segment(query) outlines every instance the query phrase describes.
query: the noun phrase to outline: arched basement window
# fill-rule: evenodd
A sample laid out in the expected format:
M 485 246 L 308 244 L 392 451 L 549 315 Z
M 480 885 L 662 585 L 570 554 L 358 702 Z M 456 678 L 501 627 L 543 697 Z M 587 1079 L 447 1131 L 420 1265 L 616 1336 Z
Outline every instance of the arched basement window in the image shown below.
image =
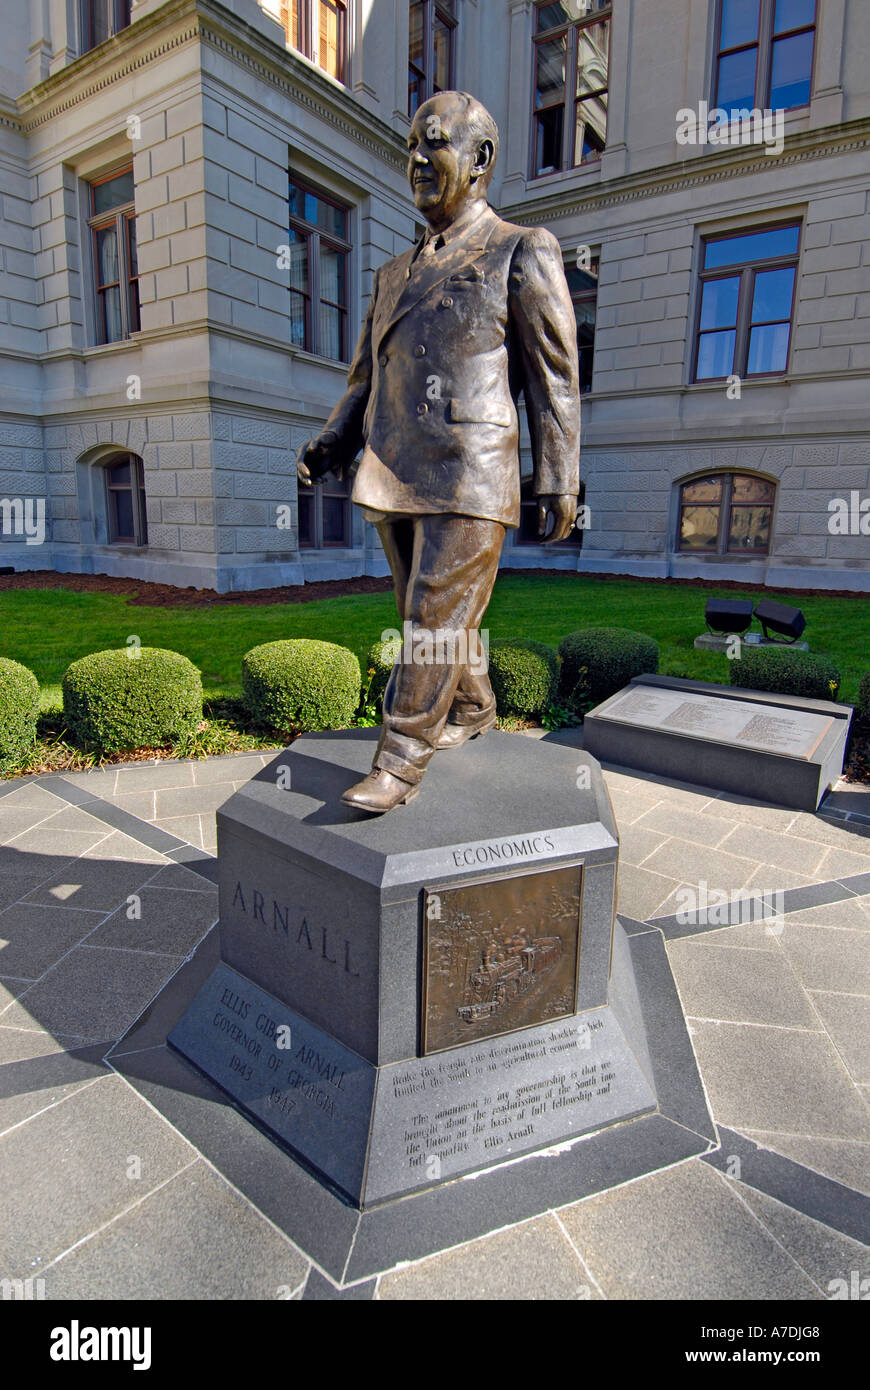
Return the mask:
M 111 544 L 147 545 L 147 527 L 144 482 L 142 461 L 135 455 L 115 456 L 103 466 L 106 490 L 106 507 L 108 538 Z
M 708 475 L 683 483 L 680 488 L 676 548 L 679 552 L 733 555 L 766 555 L 769 550 L 775 483 L 761 477 L 736 472 Z

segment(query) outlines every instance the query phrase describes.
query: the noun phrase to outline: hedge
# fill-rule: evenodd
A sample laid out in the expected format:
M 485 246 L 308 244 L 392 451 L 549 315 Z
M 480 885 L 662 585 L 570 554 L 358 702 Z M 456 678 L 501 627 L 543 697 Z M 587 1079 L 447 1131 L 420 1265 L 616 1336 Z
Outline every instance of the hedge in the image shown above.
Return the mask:
M 37 679 L 29 669 L 10 659 L 0 657 L 0 773 L 11 769 L 34 744 L 36 736 L 36 725 L 39 708 L 39 685 Z
M 284 733 L 347 727 L 355 716 L 360 701 L 361 677 L 359 662 L 354 653 L 339 645 L 311 639 L 269 641 L 248 651 L 242 659 L 242 684 L 245 703 L 255 721 Z
M 582 712 L 600 703 L 626 685 L 634 676 L 657 672 L 660 648 L 655 640 L 646 635 L 630 630 L 608 627 L 592 627 L 568 634 L 560 643 L 559 654 L 562 662 L 559 685 L 560 700 L 569 707 Z
M 71 664 L 62 677 L 63 709 L 68 731 L 80 746 L 104 753 L 127 751 L 142 747 L 158 747 L 178 742 L 195 732 L 202 718 L 202 685 L 199 671 L 187 657 L 168 649 L 127 647 L 94 653 Z
M 859 692 L 857 704 L 857 711 L 860 717 L 864 720 L 870 722 L 870 673 L 866 673 L 862 678 L 859 687 Z
M 816 699 L 836 700 L 841 680 L 840 672 L 830 658 L 820 654 L 798 651 L 775 651 L 761 646 L 754 648 L 743 643 L 740 657 L 730 662 L 730 685 L 752 690 L 760 690 Z
M 489 675 L 495 695 L 498 714 L 504 716 L 531 718 L 539 717 L 553 701 L 558 681 L 559 661 L 555 650 L 545 644 L 518 639 L 514 640 L 498 640 L 491 643 L 488 656 Z

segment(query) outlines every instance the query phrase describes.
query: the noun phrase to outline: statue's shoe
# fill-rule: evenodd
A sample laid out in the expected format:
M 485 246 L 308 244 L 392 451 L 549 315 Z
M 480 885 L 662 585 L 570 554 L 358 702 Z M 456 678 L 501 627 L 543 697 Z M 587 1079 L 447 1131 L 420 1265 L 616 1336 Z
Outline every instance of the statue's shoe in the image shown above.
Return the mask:
M 376 768 L 364 779 L 347 790 L 342 796 L 342 802 L 347 805 L 374 814 L 382 814 L 400 805 L 408 803 L 419 792 L 419 784 L 410 784 L 384 770 Z
M 459 747 L 472 738 L 484 733 L 496 726 L 496 714 L 491 714 L 481 721 L 473 724 L 461 725 L 450 723 L 445 724 L 437 744 L 439 750 Z

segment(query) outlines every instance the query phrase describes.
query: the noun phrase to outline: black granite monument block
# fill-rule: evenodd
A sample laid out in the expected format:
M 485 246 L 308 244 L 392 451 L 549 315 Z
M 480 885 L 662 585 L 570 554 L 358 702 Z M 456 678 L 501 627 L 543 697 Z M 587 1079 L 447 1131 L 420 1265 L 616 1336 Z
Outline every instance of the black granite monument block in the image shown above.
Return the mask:
M 433 763 L 423 796 L 390 817 L 375 819 L 342 806 L 340 796 L 370 758 L 370 736 L 352 731 L 302 737 L 228 801 L 218 815 L 220 962 L 170 1035 L 170 1042 L 345 1199 L 364 1209 L 655 1109 L 656 1099 L 631 1016 L 610 999 L 618 844 L 612 811 L 599 767 L 588 756 L 558 745 L 498 733 Z M 613 969 L 629 970 L 622 952 Z

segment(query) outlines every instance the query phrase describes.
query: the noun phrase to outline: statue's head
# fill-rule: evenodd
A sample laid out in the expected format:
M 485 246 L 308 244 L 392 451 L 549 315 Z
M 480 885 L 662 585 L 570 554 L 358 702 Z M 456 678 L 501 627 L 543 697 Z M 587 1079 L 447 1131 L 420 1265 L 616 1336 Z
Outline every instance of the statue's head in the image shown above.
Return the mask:
M 483 105 L 467 92 L 447 91 L 435 95 L 420 106 L 414 116 L 408 139 L 409 156 L 408 176 L 416 206 L 432 227 L 447 227 L 473 200 L 485 198 L 498 154 L 498 131 L 495 121 Z

